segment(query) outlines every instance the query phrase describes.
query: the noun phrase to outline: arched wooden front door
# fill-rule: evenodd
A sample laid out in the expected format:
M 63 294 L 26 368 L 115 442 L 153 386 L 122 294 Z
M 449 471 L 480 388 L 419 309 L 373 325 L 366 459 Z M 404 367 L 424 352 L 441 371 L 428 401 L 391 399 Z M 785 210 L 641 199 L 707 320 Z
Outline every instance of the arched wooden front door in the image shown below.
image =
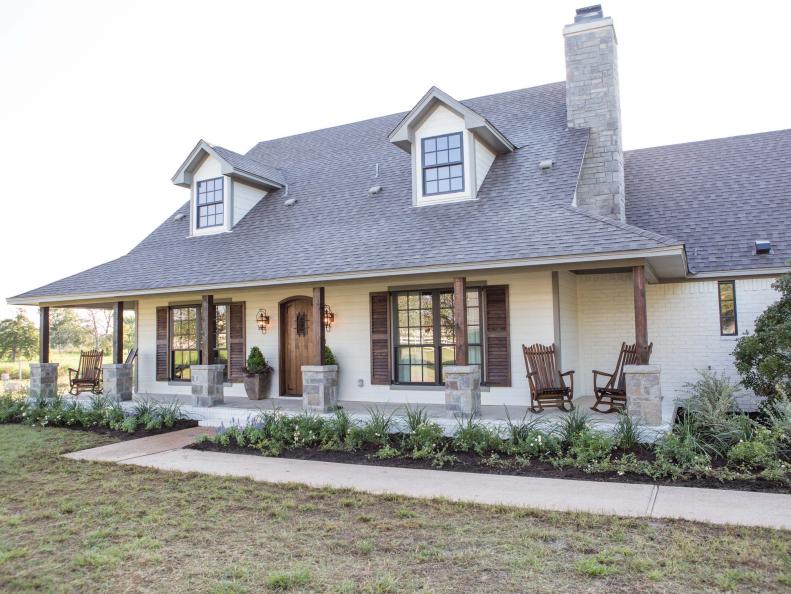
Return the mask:
M 296 296 L 280 302 L 280 395 L 301 396 L 303 391 L 301 366 L 311 363 L 311 343 L 310 336 L 312 308 L 312 298 L 304 296 Z

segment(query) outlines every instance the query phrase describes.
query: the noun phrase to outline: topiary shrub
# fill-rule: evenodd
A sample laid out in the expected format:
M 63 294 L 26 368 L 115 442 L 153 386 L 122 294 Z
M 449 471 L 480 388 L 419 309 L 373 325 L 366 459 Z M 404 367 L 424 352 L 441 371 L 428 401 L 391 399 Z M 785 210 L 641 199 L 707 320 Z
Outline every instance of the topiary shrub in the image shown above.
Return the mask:
M 742 384 L 759 395 L 766 396 L 771 400 L 779 396 L 791 397 L 791 274 L 785 274 L 771 286 L 780 293 L 779 301 L 769 306 L 756 320 L 754 333 L 740 338 L 734 351 L 736 367 L 742 378 Z
M 325 345 L 324 349 L 323 358 L 323 365 L 337 365 L 337 361 L 334 354 L 330 348 L 330 347 Z
M 249 374 L 264 374 L 272 372 L 272 368 L 268 363 L 258 347 L 252 347 L 250 351 L 244 371 Z

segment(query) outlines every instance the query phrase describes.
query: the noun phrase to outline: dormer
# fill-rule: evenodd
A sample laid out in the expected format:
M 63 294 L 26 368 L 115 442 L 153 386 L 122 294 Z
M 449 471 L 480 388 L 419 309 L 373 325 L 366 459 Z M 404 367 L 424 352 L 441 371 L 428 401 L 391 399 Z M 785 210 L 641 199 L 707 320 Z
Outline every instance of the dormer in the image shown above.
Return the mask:
M 391 142 L 412 155 L 412 194 L 414 207 L 477 199 L 477 193 L 497 155 L 512 152 L 517 148 L 486 119 L 436 87 L 432 88 L 401 121 L 388 137 Z
M 197 236 L 228 232 L 270 191 L 286 186 L 282 172 L 263 163 L 216 145 L 200 140 L 172 179 L 173 183 L 180 186 L 190 188 L 190 235 Z

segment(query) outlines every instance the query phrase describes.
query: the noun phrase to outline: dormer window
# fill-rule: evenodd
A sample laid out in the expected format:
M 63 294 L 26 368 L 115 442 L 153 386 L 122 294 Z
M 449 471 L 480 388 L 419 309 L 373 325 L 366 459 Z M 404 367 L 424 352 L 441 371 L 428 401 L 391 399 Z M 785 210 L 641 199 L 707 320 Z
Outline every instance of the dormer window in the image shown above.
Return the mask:
M 212 179 L 197 182 L 197 228 L 203 228 L 222 226 L 224 223 L 223 184 L 223 178 L 220 177 Z
M 431 137 L 422 139 L 423 196 L 427 196 L 464 191 L 464 170 L 462 133 L 455 133 Z

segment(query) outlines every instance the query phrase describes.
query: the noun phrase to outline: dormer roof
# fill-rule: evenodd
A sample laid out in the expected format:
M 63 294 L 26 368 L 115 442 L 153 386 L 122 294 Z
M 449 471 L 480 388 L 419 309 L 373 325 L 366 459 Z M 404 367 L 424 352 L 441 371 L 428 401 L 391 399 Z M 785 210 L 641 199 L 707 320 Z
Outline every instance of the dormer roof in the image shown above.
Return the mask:
M 227 175 L 253 185 L 269 190 L 281 189 L 285 186 L 285 178 L 282 172 L 278 169 L 249 157 L 219 146 L 211 144 L 201 139 L 172 178 L 173 184 L 185 187 L 191 187 L 193 181 L 192 176 L 206 157 L 211 156 L 221 164 L 222 175 Z
M 475 111 L 436 87 L 432 87 L 404 118 L 398 124 L 389 135 L 389 141 L 407 152 L 411 153 L 414 140 L 414 130 L 423 119 L 427 115 L 434 109 L 437 104 L 442 104 L 463 118 L 465 127 L 480 138 L 494 151 L 499 154 L 512 152 L 517 148 L 509 139 L 485 118 Z

